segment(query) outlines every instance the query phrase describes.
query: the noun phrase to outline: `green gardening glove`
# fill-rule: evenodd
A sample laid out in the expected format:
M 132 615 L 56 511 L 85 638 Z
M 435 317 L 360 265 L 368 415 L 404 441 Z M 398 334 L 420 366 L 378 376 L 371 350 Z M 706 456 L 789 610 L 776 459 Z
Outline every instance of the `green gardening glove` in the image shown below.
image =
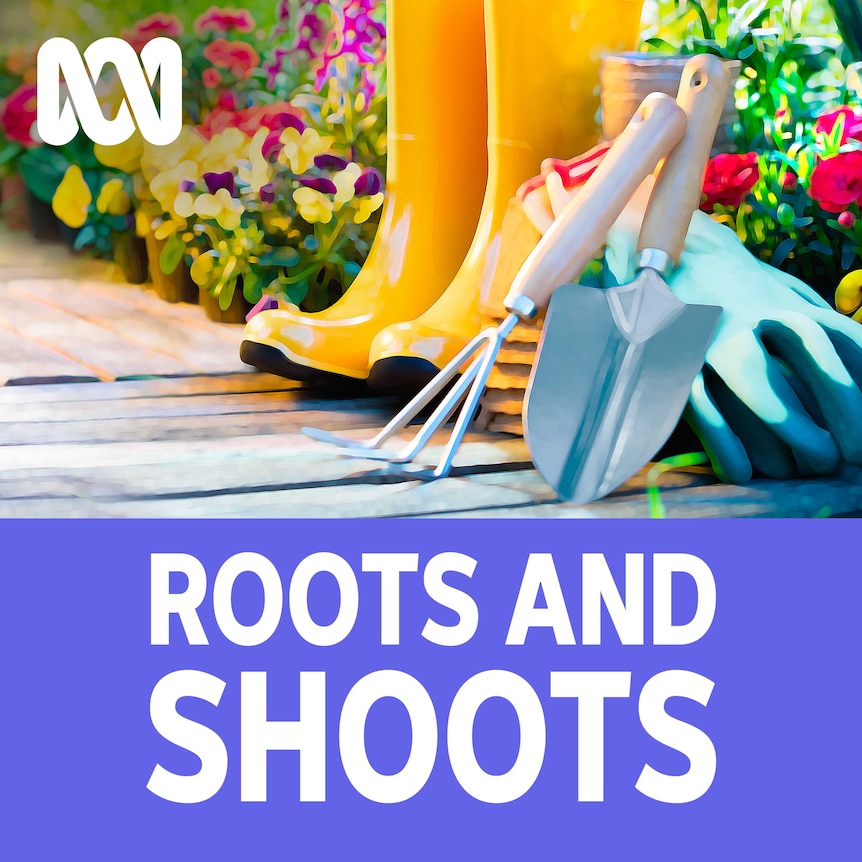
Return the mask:
M 701 440 L 719 477 L 728 482 L 746 482 L 755 472 L 775 479 L 833 473 L 842 459 L 862 465 L 862 325 L 832 310 L 816 293 L 800 281 L 758 260 L 746 250 L 734 232 L 698 211 L 692 221 L 681 262 L 669 281 L 671 289 L 684 302 L 722 306 L 723 314 L 703 370 L 694 383 L 686 417 Z M 605 256 L 606 282 L 620 285 L 632 281 L 642 209 L 630 205 L 609 234 Z

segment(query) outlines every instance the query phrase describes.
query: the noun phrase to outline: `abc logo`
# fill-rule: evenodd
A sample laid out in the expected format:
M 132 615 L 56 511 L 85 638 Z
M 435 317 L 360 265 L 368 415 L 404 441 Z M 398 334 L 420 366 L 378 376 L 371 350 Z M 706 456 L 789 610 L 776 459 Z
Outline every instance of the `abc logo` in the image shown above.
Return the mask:
M 61 146 L 71 141 L 80 129 L 95 143 L 107 146 L 119 144 L 129 139 L 137 127 L 144 139 L 155 145 L 169 145 L 179 136 L 182 124 L 182 54 L 177 43 L 164 37 L 156 38 L 146 44 L 138 57 L 131 45 L 119 38 L 103 38 L 91 44 L 81 55 L 72 41 L 57 37 L 48 40 L 40 48 L 37 60 L 37 129 L 39 137 L 48 145 Z M 124 97 L 114 119 L 106 119 L 99 104 L 94 87 L 106 65 L 114 65 L 124 90 Z M 160 103 L 157 109 L 151 89 L 159 76 Z M 66 81 L 61 93 L 61 78 Z

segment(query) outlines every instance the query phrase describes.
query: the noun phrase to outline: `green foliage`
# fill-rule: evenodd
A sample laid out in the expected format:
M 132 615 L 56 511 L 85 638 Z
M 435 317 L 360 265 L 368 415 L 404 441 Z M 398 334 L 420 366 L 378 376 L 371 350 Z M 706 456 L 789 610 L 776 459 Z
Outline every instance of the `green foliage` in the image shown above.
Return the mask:
M 862 7 L 857 0 L 829 0 L 832 9 L 841 34 L 847 47 L 856 62 L 862 61 Z

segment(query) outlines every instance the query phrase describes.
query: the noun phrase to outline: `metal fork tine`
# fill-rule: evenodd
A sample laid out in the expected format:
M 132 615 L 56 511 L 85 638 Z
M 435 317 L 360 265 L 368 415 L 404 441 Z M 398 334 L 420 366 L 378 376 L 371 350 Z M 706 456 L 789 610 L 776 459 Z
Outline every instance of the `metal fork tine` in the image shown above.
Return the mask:
M 313 428 L 303 428 L 302 432 L 313 439 L 337 445 L 344 449 L 364 452 L 378 449 L 388 439 L 403 428 L 420 413 L 423 408 L 446 387 L 466 360 L 475 353 L 482 343 L 488 339 L 488 332 L 482 332 L 476 336 L 406 405 L 398 412 L 388 424 L 369 440 L 359 441 Z M 451 413 L 457 404 L 449 408 Z M 446 422 L 447 416 L 441 421 Z

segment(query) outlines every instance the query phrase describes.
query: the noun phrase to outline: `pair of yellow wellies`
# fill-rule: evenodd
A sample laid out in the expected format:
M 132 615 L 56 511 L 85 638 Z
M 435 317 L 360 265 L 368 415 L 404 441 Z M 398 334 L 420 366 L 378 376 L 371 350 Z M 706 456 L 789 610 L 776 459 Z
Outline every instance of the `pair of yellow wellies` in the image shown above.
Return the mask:
M 368 381 L 372 387 L 392 390 L 418 388 L 444 366 L 481 328 L 480 299 L 487 296 L 500 258 L 503 218 L 510 200 L 522 182 L 538 173 L 543 157 L 571 157 L 597 142 L 598 67 L 601 54 L 635 47 L 643 0 L 387 0 L 388 128 L 387 197 L 376 238 L 364 267 L 345 295 L 328 310 L 308 315 L 293 307 L 261 311 L 246 326 L 241 354 L 246 363 L 297 380 L 316 380 L 336 376 Z

